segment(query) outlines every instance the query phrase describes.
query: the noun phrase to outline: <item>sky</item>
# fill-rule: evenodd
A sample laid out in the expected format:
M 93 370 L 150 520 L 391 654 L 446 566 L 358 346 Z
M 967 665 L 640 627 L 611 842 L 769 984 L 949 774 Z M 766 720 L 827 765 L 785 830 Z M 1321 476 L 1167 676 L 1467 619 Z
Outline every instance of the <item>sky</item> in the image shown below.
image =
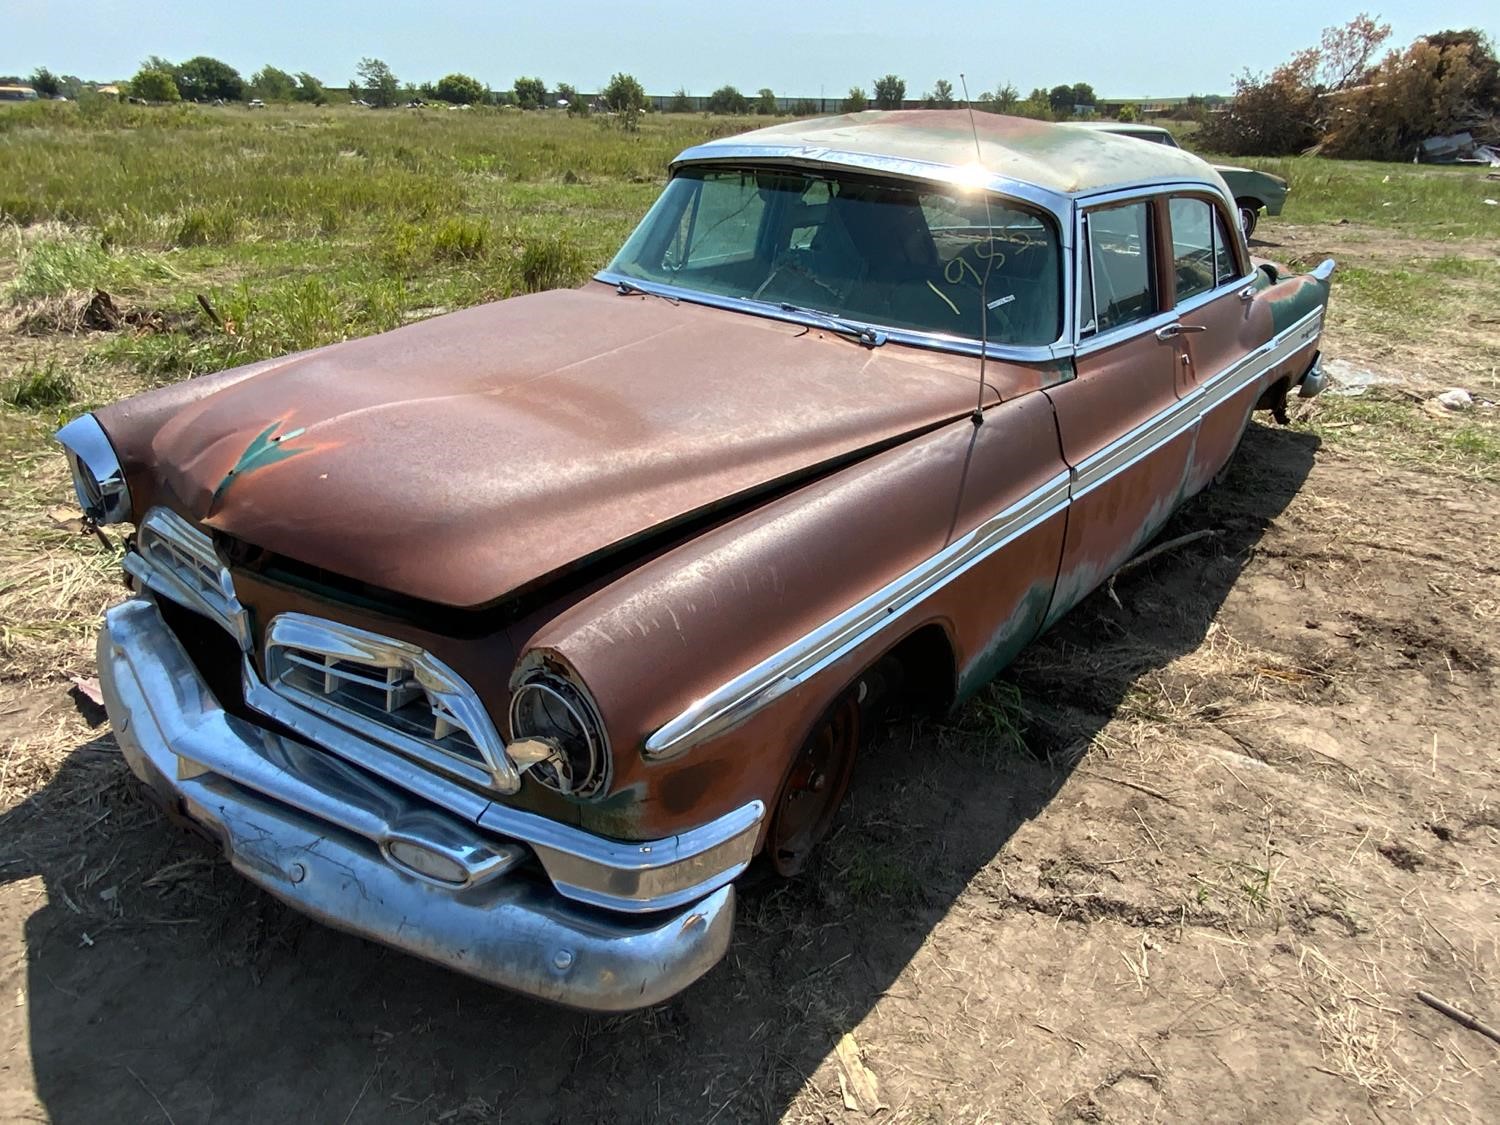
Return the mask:
M 1240 3 L 1151 4 L 1122 0 L 1035 4 L 893 0 L 815 0 L 803 3 L 634 0 L 545 0 L 517 3 L 372 0 L 0 0 L 0 74 L 29 74 L 38 66 L 95 80 L 128 78 L 148 54 L 179 61 L 202 53 L 225 60 L 247 77 L 266 63 L 343 86 L 364 56 L 384 59 L 403 83 L 420 84 L 456 70 L 502 90 L 525 74 L 595 92 L 615 70 L 634 74 L 650 93 L 706 94 L 728 82 L 749 93 L 768 86 L 781 96 L 840 97 L 854 84 L 869 90 L 876 77 L 892 71 L 904 78 L 911 98 L 945 77 L 957 88 L 963 71 L 974 96 L 1008 81 L 1024 94 L 1033 87 L 1088 81 L 1102 97 L 1136 97 L 1228 93 L 1241 70 L 1266 71 L 1366 8 L 1320 0 L 1250 0 Z M 1438 29 L 1478 26 L 1500 41 L 1500 4 L 1495 0 L 1391 0 L 1368 9 L 1393 26 L 1393 46 Z

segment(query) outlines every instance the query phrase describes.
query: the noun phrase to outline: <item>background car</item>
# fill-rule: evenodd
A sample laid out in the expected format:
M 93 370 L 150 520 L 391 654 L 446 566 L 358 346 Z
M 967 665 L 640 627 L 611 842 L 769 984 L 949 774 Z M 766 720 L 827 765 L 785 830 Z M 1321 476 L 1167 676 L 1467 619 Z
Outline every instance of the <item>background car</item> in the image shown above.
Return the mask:
M 1287 180 L 1273 174 L 1248 168 L 1215 164 L 1214 169 L 1224 178 L 1234 197 L 1241 225 L 1247 237 L 1253 234 L 1261 211 L 1273 216 L 1280 214 L 1290 189 Z M 1103 131 L 1176 148 L 1180 147 L 1174 135 L 1164 127 L 1145 124 L 1111 121 L 1068 123 L 1072 126 Z

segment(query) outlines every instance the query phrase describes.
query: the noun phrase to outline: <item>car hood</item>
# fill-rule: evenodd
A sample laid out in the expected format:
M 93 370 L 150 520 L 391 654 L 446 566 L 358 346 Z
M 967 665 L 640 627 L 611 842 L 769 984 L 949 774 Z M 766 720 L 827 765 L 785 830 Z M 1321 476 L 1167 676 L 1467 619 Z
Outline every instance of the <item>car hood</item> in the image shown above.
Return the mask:
M 397 593 L 457 607 L 488 604 L 651 533 L 972 411 L 978 371 L 950 357 L 892 345 L 872 350 L 832 333 L 738 313 L 618 292 L 600 283 L 508 300 L 287 358 L 180 408 L 152 435 L 149 461 L 160 488 L 189 518 L 279 555 Z

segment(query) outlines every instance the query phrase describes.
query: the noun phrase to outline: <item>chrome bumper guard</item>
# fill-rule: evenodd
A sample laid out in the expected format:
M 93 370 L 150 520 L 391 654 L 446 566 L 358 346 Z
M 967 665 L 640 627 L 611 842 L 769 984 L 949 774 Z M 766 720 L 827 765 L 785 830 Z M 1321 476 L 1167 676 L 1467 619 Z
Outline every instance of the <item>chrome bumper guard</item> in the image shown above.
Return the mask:
M 1328 379 L 1321 366 L 1321 352 L 1315 356 L 1312 364 L 1301 380 L 1298 391 L 1299 397 L 1306 399 L 1315 397 L 1325 389 Z
M 555 824 L 551 843 L 563 845 L 555 887 L 538 877 L 505 877 L 529 858 L 522 844 L 490 835 L 337 757 L 233 716 L 221 707 L 151 600 L 137 597 L 107 610 L 98 650 L 100 682 L 118 742 L 130 767 L 168 806 L 216 837 L 233 866 L 251 882 L 325 924 L 401 949 L 474 977 L 542 999 L 596 1011 L 625 1011 L 661 1002 L 689 985 L 722 958 L 731 940 L 734 888 L 725 882 L 680 910 L 635 916 L 572 902 L 562 892 L 567 876 L 597 881 L 597 869 L 578 874 L 577 831 Z M 701 855 L 687 858 L 687 877 L 702 879 Z M 740 861 L 710 881 L 720 883 L 744 866 Z M 637 872 L 617 872 L 621 885 L 635 885 Z M 652 845 L 618 845 L 638 855 Z M 608 893 L 585 891 L 589 899 L 610 901 Z M 545 844 L 533 848 L 545 863 Z

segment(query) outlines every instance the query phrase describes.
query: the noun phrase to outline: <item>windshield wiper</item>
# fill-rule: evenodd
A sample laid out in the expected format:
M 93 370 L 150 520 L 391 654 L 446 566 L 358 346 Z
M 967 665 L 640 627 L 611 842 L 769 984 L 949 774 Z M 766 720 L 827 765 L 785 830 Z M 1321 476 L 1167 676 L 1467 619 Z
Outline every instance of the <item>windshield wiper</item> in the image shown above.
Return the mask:
M 829 328 L 847 336 L 868 347 L 874 348 L 883 345 L 887 339 L 886 333 L 867 325 L 835 317 L 823 311 L 781 301 L 777 306 L 781 311 L 813 317 Z
M 626 280 L 621 280 L 616 283 L 617 292 L 621 295 L 641 295 L 655 297 L 665 300 L 675 305 L 680 303 L 679 299 L 673 296 L 649 290 Z

